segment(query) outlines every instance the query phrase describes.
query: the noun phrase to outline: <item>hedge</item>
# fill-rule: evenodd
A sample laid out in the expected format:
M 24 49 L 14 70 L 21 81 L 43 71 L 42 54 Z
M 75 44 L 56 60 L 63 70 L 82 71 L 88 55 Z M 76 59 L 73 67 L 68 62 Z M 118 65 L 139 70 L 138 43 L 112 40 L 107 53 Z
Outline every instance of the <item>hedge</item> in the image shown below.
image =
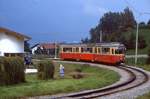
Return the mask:
M 45 80 L 49 79 L 53 79 L 54 77 L 55 66 L 54 65 L 52 61 L 48 61 L 45 60 L 41 61 L 38 63 L 38 79 Z
M 147 64 L 150 64 L 150 49 L 149 47 L 148 52 Z
M 23 59 L 19 57 L 1 57 L 0 60 L 0 85 L 8 85 L 17 84 L 23 82 L 25 82 L 25 77 L 24 68 L 25 70 Z

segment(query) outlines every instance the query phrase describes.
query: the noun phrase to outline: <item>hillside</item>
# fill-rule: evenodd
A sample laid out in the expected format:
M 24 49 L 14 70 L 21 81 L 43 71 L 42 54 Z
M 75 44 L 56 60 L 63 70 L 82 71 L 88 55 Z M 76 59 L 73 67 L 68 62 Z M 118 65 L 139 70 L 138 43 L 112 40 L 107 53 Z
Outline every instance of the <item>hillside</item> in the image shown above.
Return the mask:
M 150 49 L 150 29 L 139 29 L 139 35 L 143 35 L 145 40 L 146 40 L 146 42 L 148 46 L 147 47 L 143 49 L 139 49 L 138 52 L 138 54 L 147 54 L 148 50 L 149 47 Z M 135 29 L 133 30 L 132 30 L 128 32 L 126 32 L 124 33 L 126 37 L 129 37 L 130 34 L 133 33 L 136 35 L 136 29 Z M 135 50 L 127 50 L 126 54 L 135 54 Z

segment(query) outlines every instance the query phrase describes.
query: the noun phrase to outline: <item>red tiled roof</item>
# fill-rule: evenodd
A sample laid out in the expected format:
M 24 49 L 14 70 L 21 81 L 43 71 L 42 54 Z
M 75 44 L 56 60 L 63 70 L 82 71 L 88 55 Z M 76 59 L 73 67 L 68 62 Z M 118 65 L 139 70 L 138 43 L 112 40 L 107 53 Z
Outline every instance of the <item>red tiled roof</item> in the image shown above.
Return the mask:
M 40 47 L 44 47 L 46 49 L 54 49 L 55 47 L 55 43 L 42 43 L 41 42 Z

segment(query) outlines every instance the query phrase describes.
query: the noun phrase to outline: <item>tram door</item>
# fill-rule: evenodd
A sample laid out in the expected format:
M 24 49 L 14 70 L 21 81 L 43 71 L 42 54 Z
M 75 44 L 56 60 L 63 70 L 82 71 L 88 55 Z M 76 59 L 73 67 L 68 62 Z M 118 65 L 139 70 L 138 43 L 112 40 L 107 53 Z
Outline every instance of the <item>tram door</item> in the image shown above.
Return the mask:
M 97 47 L 97 54 L 101 54 L 101 48 L 99 47 Z
M 115 48 L 110 48 L 110 54 L 114 55 L 115 53 Z

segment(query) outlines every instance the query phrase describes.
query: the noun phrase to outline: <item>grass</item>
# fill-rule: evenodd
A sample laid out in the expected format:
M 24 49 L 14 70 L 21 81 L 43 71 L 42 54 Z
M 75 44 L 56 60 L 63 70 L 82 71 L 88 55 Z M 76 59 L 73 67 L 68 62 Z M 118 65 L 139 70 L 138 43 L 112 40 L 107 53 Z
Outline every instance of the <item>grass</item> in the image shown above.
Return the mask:
M 145 70 L 150 71 L 150 64 L 146 64 L 146 58 L 138 58 L 137 65 L 136 66 L 144 69 Z M 136 65 L 134 63 L 134 58 L 129 58 L 127 59 L 126 60 L 126 64 L 132 65 Z M 138 99 L 150 99 L 150 92 L 146 94 L 137 98 Z
M 138 49 L 138 54 L 147 54 L 148 52 L 148 50 L 150 47 L 147 46 L 146 48 L 142 49 Z M 134 55 L 135 53 L 135 49 L 129 49 L 131 50 L 127 50 L 126 53 L 128 55 Z
M 137 98 L 138 99 L 150 99 L 150 93 L 146 94 Z
M 148 49 L 150 46 L 149 44 L 150 40 L 150 29 L 139 29 L 139 35 L 143 35 L 145 40 L 146 40 L 146 42 L 148 46 L 146 48 L 142 49 L 141 49 L 137 52 L 140 54 L 147 54 L 148 50 Z M 130 33 L 132 33 L 136 34 L 136 30 L 132 30 L 123 34 L 127 35 L 125 36 L 128 37 L 129 37 Z M 127 54 L 130 55 L 131 55 L 135 54 L 135 50 L 127 50 Z
M 120 76 L 115 72 L 114 71 L 96 67 L 89 67 L 89 66 L 85 64 L 84 66 L 75 64 L 65 64 L 61 63 L 62 64 L 64 65 L 65 69 L 65 76 L 63 79 L 59 77 L 58 69 L 59 67 L 59 63 L 55 63 L 56 68 L 55 69 L 55 79 L 53 80 L 48 80 L 44 81 L 40 80 L 37 79 L 36 74 L 30 74 L 26 75 L 26 81 L 28 82 L 20 84 L 11 86 L 1 86 L 0 89 L 0 98 L 12 98 L 32 96 L 47 95 L 49 95 L 61 93 L 66 93 L 71 92 L 84 90 L 88 89 L 99 88 L 109 85 L 119 80 Z M 77 68 L 81 69 L 83 73 L 87 74 L 81 79 L 73 79 L 71 75 Z
M 144 69 L 145 70 L 150 71 L 150 64 L 146 64 L 146 62 L 147 58 L 138 58 L 137 63 L 137 65 L 135 65 L 134 60 L 134 58 L 127 58 L 126 60 L 126 64 L 139 67 Z

